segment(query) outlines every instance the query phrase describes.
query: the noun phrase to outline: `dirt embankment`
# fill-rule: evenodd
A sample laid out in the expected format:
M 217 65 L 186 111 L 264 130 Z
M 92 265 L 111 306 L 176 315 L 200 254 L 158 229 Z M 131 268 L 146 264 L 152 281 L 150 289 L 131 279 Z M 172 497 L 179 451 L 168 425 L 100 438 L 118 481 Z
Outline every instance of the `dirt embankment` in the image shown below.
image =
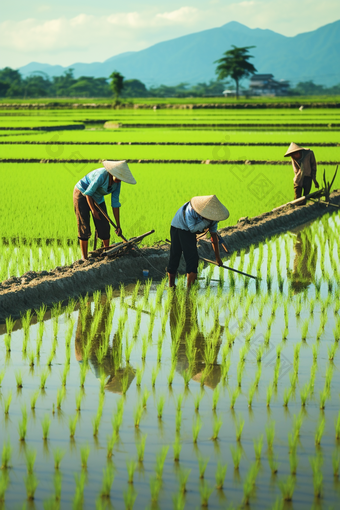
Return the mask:
M 159 280 L 165 275 L 169 254 L 169 247 L 166 243 L 152 248 L 142 248 L 140 252 L 133 252 L 116 259 L 91 259 L 85 262 L 77 261 L 70 266 L 58 267 L 51 271 L 29 272 L 21 277 L 13 277 L 3 282 L 0 286 L 0 322 L 10 315 L 14 318 L 19 317 L 25 310 L 40 307 L 43 302 L 48 305 L 87 293 L 91 294 L 96 290 L 104 290 L 107 284 L 118 287 L 120 283 L 133 283 L 143 278 L 143 269 L 149 269 L 149 277 L 155 280 Z M 220 233 L 226 241 L 230 252 L 248 247 L 252 244 L 260 242 L 276 234 L 284 232 L 338 209 L 318 203 L 310 203 L 304 207 L 288 206 L 275 212 L 269 212 L 253 218 L 241 218 L 237 225 L 221 229 Z M 207 258 L 214 259 L 213 251 L 210 243 L 202 239 L 199 243 L 199 250 L 201 255 Z M 340 205 L 340 190 L 332 192 L 331 199 L 333 203 Z M 184 272 L 183 261 L 179 271 Z

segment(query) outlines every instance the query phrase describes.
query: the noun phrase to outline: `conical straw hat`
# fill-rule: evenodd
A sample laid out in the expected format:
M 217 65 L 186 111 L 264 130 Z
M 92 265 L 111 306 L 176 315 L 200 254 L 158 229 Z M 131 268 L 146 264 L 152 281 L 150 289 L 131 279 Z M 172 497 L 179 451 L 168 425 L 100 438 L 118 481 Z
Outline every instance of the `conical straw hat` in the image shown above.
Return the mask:
M 287 151 L 284 156 L 285 158 L 293 153 L 298 152 L 306 149 L 300 146 L 293 142 L 292 142 L 289 147 Z
M 221 221 L 227 219 L 229 216 L 229 212 L 225 206 L 221 203 L 215 195 L 210 195 L 208 196 L 196 196 L 191 199 L 191 205 L 196 212 L 203 217 L 209 220 L 216 221 Z
M 133 176 L 130 170 L 126 161 L 110 161 L 106 160 L 102 162 L 105 168 L 110 174 L 124 182 L 131 184 L 136 184 L 136 181 Z

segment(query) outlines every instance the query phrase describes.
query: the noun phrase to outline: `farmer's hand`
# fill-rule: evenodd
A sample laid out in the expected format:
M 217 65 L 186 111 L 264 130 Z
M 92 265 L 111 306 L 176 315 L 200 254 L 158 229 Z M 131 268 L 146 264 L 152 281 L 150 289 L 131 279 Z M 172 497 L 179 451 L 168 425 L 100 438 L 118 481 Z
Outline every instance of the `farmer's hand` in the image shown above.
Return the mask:
M 97 210 L 95 208 L 92 212 L 94 218 L 98 220 L 101 220 L 101 218 Z
M 223 264 L 223 263 L 220 257 L 216 257 L 216 261 L 219 266 L 222 266 Z
M 319 183 L 315 180 L 314 179 L 314 184 L 316 188 L 319 188 Z
M 117 227 L 115 231 L 116 235 L 118 236 L 122 236 L 122 229 L 119 227 Z

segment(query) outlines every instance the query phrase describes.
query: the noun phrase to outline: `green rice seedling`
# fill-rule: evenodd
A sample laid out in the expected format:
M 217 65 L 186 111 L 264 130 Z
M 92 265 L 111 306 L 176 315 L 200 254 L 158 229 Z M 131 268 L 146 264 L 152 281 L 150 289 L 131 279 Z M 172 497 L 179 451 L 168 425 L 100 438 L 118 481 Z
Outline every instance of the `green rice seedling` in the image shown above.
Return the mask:
M 137 367 L 136 370 L 136 386 L 140 387 L 144 371 L 143 368 Z
M 257 387 L 255 383 L 254 383 L 250 386 L 249 390 L 248 399 L 248 407 L 251 407 L 252 405 L 253 398 Z
M 207 482 L 204 482 L 204 483 L 200 485 L 201 505 L 203 508 L 208 507 L 208 502 L 211 495 L 214 490 L 212 486 L 211 488 Z
M 179 462 L 181 449 L 182 449 L 182 446 L 180 442 L 178 437 L 176 437 L 176 439 L 174 443 L 173 444 L 174 460 L 175 462 Z
M 141 359 L 144 361 L 146 358 L 146 354 L 148 349 L 148 345 L 147 336 L 145 335 L 143 335 L 142 340 L 142 349 L 141 354 L 142 352 Z
M 138 460 L 141 464 L 143 462 L 144 458 L 145 447 L 147 436 L 146 434 L 142 436 L 141 441 L 137 444 L 136 445 Z
M 316 302 L 316 299 L 315 298 L 311 298 L 309 301 L 309 309 L 310 315 L 313 315 L 314 314 L 314 310 Z
M 310 395 L 312 395 L 314 391 L 314 387 L 315 379 L 317 368 L 315 364 L 313 364 L 311 368 L 311 372 L 309 384 L 309 389 Z
M 40 394 L 40 393 L 38 390 L 34 392 L 31 397 L 30 402 L 31 409 L 33 410 L 35 409 L 37 400 Z
M 125 298 L 125 288 L 123 283 L 121 283 L 120 288 L 120 305 L 122 306 L 124 302 Z
M 80 387 L 83 388 L 84 388 L 86 377 L 88 371 L 88 367 L 87 363 L 81 363 L 80 368 Z M 65 382 L 66 384 L 66 381 Z
M 268 455 L 268 461 L 271 471 L 273 475 L 277 474 L 279 465 L 277 461 L 277 457 L 273 458 L 275 457 L 272 455 Z
M 127 373 L 123 375 L 122 382 L 122 394 L 125 396 L 128 389 L 129 382 L 129 378 Z
M 273 443 L 275 436 L 275 423 L 273 420 L 271 423 L 266 426 L 266 433 L 268 449 L 270 451 L 272 451 L 273 447 Z
M 286 387 L 284 390 L 283 401 L 284 408 L 285 407 L 287 407 L 292 393 L 292 388 L 287 389 Z
M 327 368 L 326 372 L 325 381 L 325 390 L 326 388 L 328 392 L 329 390 L 330 392 L 332 379 L 333 377 L 334 369 L 332 364 L 330 364 Z
M 292 501 L 295 488 L 295 479 L 293 476 L 289 476 L 284 483 L 284 481 L 279 481 L 279 487 L 281 491 L 282 495 L 284 501 L 288 501 L 286 502 Z
M 296 371 L 293 372 L 289 374 L 291 385 L 292 390 L 293 392 L 296 388 L 296 387 L 298 380 L 298 375 Z
M 9 477 L 7 472 L 5 471 L 0 474 L 0 503 L 3 503 L 5 500 L 5 496 L 9 483 Z
M 261 460 L 261 456 L 263 444 L 263 435 L 261 435 L 258 440 L 254 439 L 253 441 L 254 445 L 255 457 L 257 461 L 259 461 Z
M 258 365 L 257 371 L 256 371 L 254 383 L 255 387 L 258 387 L 262 372 L 262 366 L 260 365 Z
M 143 414 L 144 406 L 140 404 L 135 408 L 134 415 L 134 424 L 136 428 L 139 428 L 140 421 Z
M 11 351 L 11 335 L 7 333 L 4 338 L 4 341 L 6 349 L 7 354 L 9 354 Z
M 107 436 L 107 458 L 109 459 L 112 457 L 113 453 L 113 449 L 117 441 L 118 437 L 116 433 L 114 431 L 112 434 Z
M 27 410 L 25 406 L 23 406 L 22 409 L 22 419 L 19 421 L 18 425 L 19 437 L 20 441 L 25 441 L 27 432 L 27 424 L 28 420 L 27 415 Z
M 282 332 L 282 340 L 285 341 L 287 339 L 289 331 L 288 327 L 285 327 Z
M 100 393 L 103 394 L 105 393 L 106 377 L 105 373 L 102 373 L 100 379 Z
M 74 477 L 76 486 L 75 493 L 73 501 L 73 507 L 76 508 L 82 508 L 83 506 L 84 492 L 86 480 L 86 475 L 84 471 L 80 473 L 82 474 L 75 473 Z
M 190 366 L 182 372 L 182 375 L 184 382 L 185 387 L 188 387 L 191 379 L 192 377 L 192 371 L 190 367 Z
M 233 391 L 231 395 L 231 399 L 230 406 L 231 409 L 234 409 L 235 404 L 240 392 L 239 388 L 237 386 Z
M 340 439 L 340 411 L 339 411 L 337 419 L 335 421 L 335 436 L 337 440 Z
M 151 379 L 152 387 L 155 387 L 156 380 L 159 372 L 159 368 L 157 365 L 155 368 L 154 366 L 152 370 Z
M 270 404 L 272 396 L 273 391 L 273 387 L 272 383 L 270 383 L 267 388 L 266 399 L 266 403 L 267 407 L 270 407 Z
M 204 458 L 201 456 L 199 456 L 198 461 L 199 472 L 199 476 L 202 480 L 204 477 L 207 465 L 209 461 L 209 458 Z
M 76 410 L 79 411 L 81 410 L 81 404 L 83 396 L 84 395 L 83 391 L 79 391 L 78 393 L 77 391 L 76 398 Z
M 318 447 L 321 443 L 321 441 L 324 430 L 325 424 L 325 418 L 322 418 L 322 419 L 317 427 L 315 434 L 315 443 Z
M 46 386 L 46 382 L 48 375 L 48 370 L 44 370 L 41 374 L 40 379 L 40 386 L 39 386 L 41 390 L 44 390 Z
M 46 440 L 48 437 L 49 430 L 51 422 L 49 415 L 46 414 L 42 420 L 41 422 L 43 435 L 43 439 Z
M 60 464 L 65 454 L 65 451 L 60 449 L 61 448 L 55 448 L 53 451 L 54 462 L 54 466 L 56 470 L 59 470 Z
M 81 461 L 81 465 L 83 469 L 87 469 L 88 458 L 90 453 L 90 448 L 88 444 L 87 444 L 83 446 L 82 446 L 80 450 Z
M 169 387 L 171 387 L 173 382 L 175 371 L 176 363 L 174 362 L 172 362 L 169 374 L 168 375 L 168 383 Z
M 215 418 L 214 421 L 213 427 L 213 431 L 212 440 L 217 440 L 219 432 L 223 422 L 222 423 L 222 419 L 219 419 Z
M 105 288 L 105 292 L 107 301 L 110 302 L 112 300 L 113 296 L 113 289 L 112 285 L 107 285 Z
M 61 405 L 64 398 L 65 398 L 66 392 L 64 385 L 62 388 L 57 390 L 57 409 L 61 410 Z
M 11 457 L 12 449 L 11 445 L 9 440 L 6 442 L 4 442 L 2 452 L 2 460 L 1 469 L 8 469 Z
M 299 437 L 300 436 L 300 432 L 303 422 L 303 416 L 301 412 L 297 415 L 299 416 L 294 415 L 293 418 L 293 433 L 297 436 Z
M 9 414 L 9 410 L 12 399 L 12 392 L 10 391 L 7 396 L 8 397 L 4 399 L 3 403 L 4 407 L 4 411 L 5 415 L 7 415 Z
M 21 370 L 19 370 L 15 372 L 15 377 L 18 390 L 19 388 L 20 390 L 23 386 L 23 383 Z
M 134 347 L 134 343 L 132 342 L 128 342 L 128 338 L 126 338 L 125 349 L 125 359 L 127 364 L 131 363 L 130 362 L 130 359 L 133 347 Z
M 239 443 L 241 440 L 241 438 L 244 425 L 245 422 L 244 421 L 240 416 L 235 425 L 236 429 L 236 439 Z
M 0 372 L 0 388 L 1 386 L 5 375 L 5 371 L 3 368 Z
M 103 498 L 110 498 L 111 490 L 114 479 L 114 472 L 112 466 L 107 466 L 107 467 L 103 469 L 102 488 L 101 486 L 100 496 Z
M 97 308 L 101 300 L 101 291 L 98 290 L 93 293 L 93 299 L 95 306 L 95 308 Z
M 126 461 L 128 476 L 128 483 L 133 484 L 133 480 L 135 471 L 137 467 L 137 463 L 133 460 L 129 460 L 131 461 Z
M 150 486 L 151 500 L 154 504 L 157 503 L 159 496 L 159 494 L 162 484 L 161 480 L 156 477 L 152 477 L 154 476 L 150 477 Z
M 333 474 L 335 478 L 338 478 L 339 476 L 339 472 L 340 458 L 338 452 L 335 450 L 333 451 L 332 460 Z
M 162 419 L 164 406 L 165 404 L 165 399 L 164 395 L 161 395 L 158 400 L 157 405 L 158 418 L 161 419 Z
M 301 332 L 302 330 L 302 336 L 301 334 L 302 341 L 306 341 L 308 333 L 309 325 L 309 320 L 307 319 L 303 322 Z
M 223 488 L 224 483 L 226 475 L 227 469 L 227 464 L 223 465 L 219 462 L 218 462 L 216 471 L 215 475 L 216 483 L 216 487 L 218 490 L 222 490 Z
M 215 410 L 216 410 L 217 405 L 220 397 L 220 388 L 218 384 L 213 391 L 213 396 L 212 398 L 213 402 L 212 409 Z
M 169 446 L 163 446 L 156 456 L 156 467 L 155 469 L 157 477 L 161 480 L 162 478 L 165 460 L 169 449 Z
M 196 419 L 194 422 L 192 427 L 193 441 L 195 443 L 197 443 L 198 436 L 202 426 L 202 422 L 199 416 L 198 415 Z
M 289 449 L 289 453 L 292 453 L 296 451 L 298 443 L 298 436 L 294 430 L 293 432 L 288 434 L 288 441 Z
M 34 500 L 36 490 L 39 484 L 39 482 L 35 474 L 29 474 L 25 477 L 24 478 L 24 482 L 26 487 L 27 499 L 32 501 L 33 500 Z
M 143 394 L 142 397 L 142 407 L 145 408 L 147 407 L 147 402 L 150 395 L 150 392 L 146 389 L 148 388 L 144 388 Z
M 280 359 L 281 358 L 282 348 L 282 344 L 278 344 L 280 345 L 277 345 L 276 350 L 277 359 Z
M 10 316 L 5 319 L 6 327 L 6 331 L 8 335 L 11 335 L 13 331 L 14 327 L 16 321 L 11 318 L 13 317 Z
M 321 471 L 322 463 L 322 459 L 320 455 L 319 455 L 314 458 L 310 458 L 309 460 L 312 468 L 313 474 L 313 476 L 314 494 L 316 498 L 321 498 L 322 494 L 323 484 L 323 476 Z
M 293 450 L 290 455 L 289 457 L 290 465 L 290 469 L 291 475 L 293 475 L 295 476 L 297 472 L 298 460 L 297 453 L 296 455 L 296 450 Z
M 71 415 L 69 418 L 69 424 L 70 438 L 73 439 L 75 435 L 76 428 L 78 419 L 78 415 L 76 413 L 76 415 L 72 417 Z
M 196 393 L 194 401 L 195 411 L 198 412 L 199 410 L 200 403 L 203 397 L 204 393 L 202 392 L 200 393 Z
M 307 399 L 308 399 L 309 390 L 309 386 L 307 383 L 302 389 L 301 387 L 300 394 L 301 402 L 301 406 L 304 407 L 306 406 Z
M 176 427 L 176 431 L 179 432 L 181 427 L 182 421 L 182 412 L 180 409 L 178 412 L 177 410 L 175 422 Z
M 230 445 L 230 448 L 233 461 L 234 465 L 234 468 L 237 472 L 239 469 L 240 462 L 242 455 L 242 450 L 238 447 L 234 448 L 233 445 Z
M 27 449 L 25 453 L 26 459 L 27 472 L 28 474 L 32 474 L 34 470 L 34 466 L 36 458 L 37 453 L 36 450 L 31 450 Z
M 267 330 L 264 336 L 264 345 L 267 346 L 268 346 L 270 341 L 271 335 L 271 330 Z
M 178 494 L 174 495 L 173 496 L 173 506 L 174 510 L 184 510 L 185 506 L 185 498 L 183 493 L 179 492 Z
M 189 476 L 191 472 L 191 470 L 189 469 L 187 470 L 181 469 L 179 473 L 179 485 L 180 483 L 179 491 L 183 494 L 187 491 L 186 487 Z
M 323 391 L 321 391 L 319 392 L 320 396 L 320 404 L 319 406 L 322 411 L 325 407 L 325 404 L 327 399 L 329 396 L 329 390 L 326 388 L 324 388 Z
M 295 313 L 296 317 L 300 317 L 301 312 L 302 308 L 302 300 L 300 295 L 298 295 L 295 304 Z
M 328 357 L 330 361 L 333 361 L 337 350 L 338 345 L 335 341 L 330 348 L 328 346 Z
M 313 362 L 317 362 L 318 354 L 318 348 L 314 343 L 312 346 L 313 358 Z

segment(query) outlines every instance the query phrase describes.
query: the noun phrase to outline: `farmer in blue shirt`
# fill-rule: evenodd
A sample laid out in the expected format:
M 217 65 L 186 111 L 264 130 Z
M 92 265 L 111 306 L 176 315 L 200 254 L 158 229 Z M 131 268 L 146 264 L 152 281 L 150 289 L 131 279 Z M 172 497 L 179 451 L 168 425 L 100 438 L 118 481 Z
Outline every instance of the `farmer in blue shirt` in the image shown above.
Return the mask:
M 171 237 L 170 257 L 167 270 L 169 277 L 169 286 L 174 288 L 176 275 L 182 253 L 183 253 L 186 264 L 187 280 L 187 286 L 190 287 L 197 278 L 198 256 L 196 234 L 202 233 L 206 230 L 210 231 L 212 244 L 214 250 L 217 263 L 222 266 L 219 250 L 219 245 L 217 233 L 217 222 L 229 218 L 229 212 L 225 206 L 219 201 L 215 195 L 209 196 L 199 196 L 192 198 L 190 202 L 185 203 L 177 212 L 172 220 L 170 233 Z
M 119 197 L 122 181 L 131 184 L 136 184 L 136 182 L 126 162 L 127 161 L 103 161 L 104 168 L 94 170 L 81 179 L 76 185 L 74 189 L 73 196 L 74 209 L 76 214 L 81 251 L 83 260 L 87 260 L 88 250 L 88 240 L 91 235 L 90 224 L 90 211 L 91 211 L 97 232 L 99 238 L 103 240 L 104 247 L 108 247 L 110 239 L 110 226 L 107 220 L 95 206 L 95 202 L 107 213 L 104 196 L 111 193 L 111 204 L 117 227 L 116 232 L 118 236 L 122 236 L 122 230 L 120 224 L 120 206 Z

